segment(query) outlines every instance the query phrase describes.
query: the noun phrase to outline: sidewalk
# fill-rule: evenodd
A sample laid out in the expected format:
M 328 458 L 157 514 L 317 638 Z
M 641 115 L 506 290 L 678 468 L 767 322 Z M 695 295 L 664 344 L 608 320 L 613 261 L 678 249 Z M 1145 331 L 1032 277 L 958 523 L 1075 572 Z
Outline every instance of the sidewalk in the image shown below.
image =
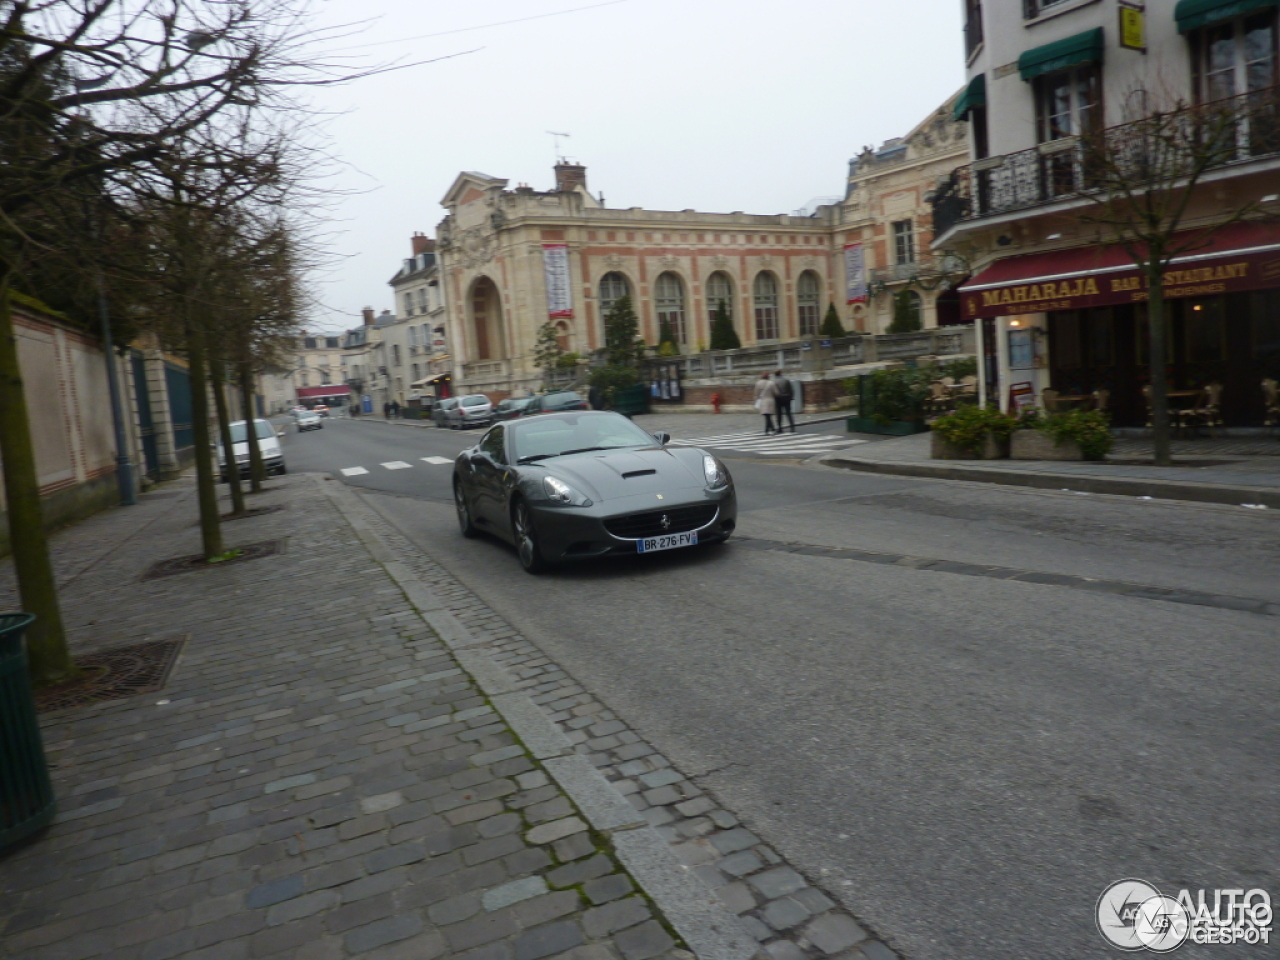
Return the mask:
M 311 958 L 522 960 L 641 960 L 697 957 L 747 960 L 762 949 L 740 920 L 675 858 L 668 844 L 543 713 L 519 663 L 509 672 L 485 653 L 486 641 L 455 617 L 370 526 L 363 502 L 338 483 L 316 475 L 290 475 L 250 502 L 277 511 L 224 524 L 227 545 L 272 542 L 277 554 L 155 579 L 141 579 L 154 562 L 191 553 L 198 547 L 193 483 L 179 480 L 141 497 L 139 506 L 110 510 L 54 538 L 64 614 L 77 656 L 147 641 L 184 640 L 164 690 L 44 713 L 42 726 L 60 807 L 53 827 L 0 859 L 0 956 L 30 960 Z M 11 563 L 0 561 L 0 609 L 18 608 Z M 585 723 L 604 725 L 613 715 L 597 711 Z
M 1271 438 L 1173 441 L 1174 467 L 1159 467 L 1138 461 L 1151 459 L 1150 441 L 1119 439 L 1107 461 L 973 461 L 933 460 L 930 456 L 930 433 L 883 441 L 863 444 L 825 456 L 821 462 L 828 466 L 864 472 L 939 479 L 971 481 L 1040 488 L 1238 505 L 1249 504 L 1280 509 L 1280 440 Z

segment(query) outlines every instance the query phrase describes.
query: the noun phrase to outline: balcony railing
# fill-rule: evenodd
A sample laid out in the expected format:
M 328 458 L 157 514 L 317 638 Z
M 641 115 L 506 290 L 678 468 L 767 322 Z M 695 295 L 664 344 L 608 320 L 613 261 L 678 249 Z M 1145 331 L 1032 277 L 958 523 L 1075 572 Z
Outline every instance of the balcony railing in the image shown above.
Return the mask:
M 957 223 L 1075 198 L 1114 194 L 1122 185 L 1139 191 L 1169 189 L 1191 176 L 1227 166 L 1280 155 L 1280 87 L 1271 87 L 1238 96 L 1150 116 L 1141 120 L 1104 129 L 1096 134 L 1055 140 L 1027 150 L 975 162 L 959 170 L 932 197 L 935 235 L 941 235 Z
M 885 286 L 897 283 L 924 281 L 929 284 L 947 277 L 959 277 L 967 273 L 966 264 L 957 257 L 950 254 L 943 254 L 935 257 L 921 257 L 909 263 L 898 264 L 871 269 L 869 278 L 873 286 Z

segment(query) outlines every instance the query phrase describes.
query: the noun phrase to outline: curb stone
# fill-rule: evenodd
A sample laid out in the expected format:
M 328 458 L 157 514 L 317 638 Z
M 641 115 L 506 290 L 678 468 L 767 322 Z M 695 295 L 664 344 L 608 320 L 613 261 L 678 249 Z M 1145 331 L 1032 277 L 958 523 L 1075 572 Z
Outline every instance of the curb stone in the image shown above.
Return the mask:
M 346 519 L 379 536 L 414 574 L 415 596 L 427 600 L 424 620 L 433 609 L 446 608 L 466 632 L 453 654 L 474 675 L 496 705 L 514 687 L 564 734 L 574 751 L 539 761 L 562 787 L 700 959 L 752 956 L 770 960 L 838 957 L 842 960 L 890 960 L 897 955 L 862 921 L 853 917 L 817 886 L 786 865 L 781 856 L 747 830 L 697 783 L 697 777 L 686 777 L 516 631 L 435 562 L 417 552 L 365 498 L 344 484 L 325 484 Z M 595 819 L 599 802 L 623 820 L 617 827 Z M 518 736 L 524 737 L 520 716 L 502 714 Z M 829 930 L 858 931 L 856 939 L 822 936 Z M 652 788 L 640 778 L 659 772 L 662 785 Z M 696 845 L 699 854 L 688 864 L 680 857 Z M 785 870 L 787 882 L 774 889 L 778 869 Z M 791 923 L 800 910 L 807 916 L 804 923 Z
M 1055 490 L 1066 489 L 1092 493 L 1233 505 L 1244 503 L 1260 504 L 1272 508 L 1280 508 L 1280 490 L 1239 485 L 1192 483 L 1184 481 L 1117 477 L 1111 478 L 1076 474 L 1003 470 L 996 468 L 927 463 L 866 460 L 837 455 L 827 455 L 817 459 L 825 466 L 859 472 L 947 480 L 977 482 Z

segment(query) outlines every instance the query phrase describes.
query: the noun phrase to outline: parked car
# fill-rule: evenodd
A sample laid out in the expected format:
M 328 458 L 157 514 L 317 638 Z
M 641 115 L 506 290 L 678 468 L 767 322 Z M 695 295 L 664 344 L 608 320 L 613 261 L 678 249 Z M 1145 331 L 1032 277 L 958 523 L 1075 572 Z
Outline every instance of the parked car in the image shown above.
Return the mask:
M 524 412 L 525 417 L 550 412 L 562 412 L 576 410 L 587 410 L 589 406 L 586 400 L 580 395 L 573 391 L 562 391 L 534 396 Z
M 519 398 L 506 398 L 499 402 L 494 412 L 495 421 L 504 421 L 516 419 L 524 415 L 534 397 L 521 397 Z
M 313 411 L 305 411 L 294 416 L 298 432 L 301 432 L 323 428 L 323 420 L 318 414 Z
M 666 433 L 651 435 L 621 415 L 603 411 L 583 411 L 530 417 L 493 425 L 477 445 L 461 453 L 454 464 L 453 489 L 458 525 L 467 538 L 486 530 L 515 545 L 520 563 L 529 573 L 540 573 L 550 563 L 616 554 L 649 553 L 727 540 L 736 526 L 736 495 L 733 481 L 724 464 L 706 451 L 690 447 L 668 448 Z
M 266 419 L 255 419 L 253 423 L 266 473 L 283 475 L 287 473 L 282 451 L 274 426 Z M 230 424 L 233 450 L 232 454 L 241 477 L 248 477 L 250 469 L 250 458 L 246 421 L 237 421 Z M 216 451 L 220 482 L 227 482 L 229 478 L 226 456 L 222 442 L 218 441 Z
M 474 426 L 487 426 L 493 423 L 494 415 L 493 406 L 488 397 L 482 394 L 463 395 L 459 400 L 458 404 L 450 409 L 446 415 L 448 425 L 453 429 L 464 429 Z
M 321 417 L 325 417 L 326 418 L 330 416 L 330 408 L 324 404 L 318 404 L 312 408 L 314 413 Z
M 432 410 L 431 418 L 436 427 L 444 427 L 448 425 L 448 414 L 458 403 L 458 398 L 446 398 L 439 401 Z

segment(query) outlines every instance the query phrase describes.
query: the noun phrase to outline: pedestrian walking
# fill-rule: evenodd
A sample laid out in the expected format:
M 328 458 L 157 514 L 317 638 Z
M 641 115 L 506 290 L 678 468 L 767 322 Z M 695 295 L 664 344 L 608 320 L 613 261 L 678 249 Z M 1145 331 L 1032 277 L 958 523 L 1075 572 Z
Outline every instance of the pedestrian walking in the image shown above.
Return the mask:
M 777 411 L 776 388 L 770 377 L 767 371 L 762 373 L 755 386 L 755 407 L 764 417 L 766 436 L 774 433 L 773 417 Z
M 795 434 L 795 424 L 791 406 L 794 395 L 793 383 L 783 376 L 783 370 L 777 370 L 773 379 L 776 392 L 777 416 L 777 433 L 785 432 L 784 417 L 790 421 L 791 433 Z
M 600 410 L 604 409 L 604 398 L 603 393 L 597 385 L 591 384 L 588 391 L 588 403 L 592 410 Z
M 401 409 L 398 401 L 393 400 L 390 404 L 390 414 L 391 418 L 399 418 L 400 416 Z
M 384 402 L 383 407 L 384 419 L 390 419 L 391 411 L 391 406 L 390 402 Z

